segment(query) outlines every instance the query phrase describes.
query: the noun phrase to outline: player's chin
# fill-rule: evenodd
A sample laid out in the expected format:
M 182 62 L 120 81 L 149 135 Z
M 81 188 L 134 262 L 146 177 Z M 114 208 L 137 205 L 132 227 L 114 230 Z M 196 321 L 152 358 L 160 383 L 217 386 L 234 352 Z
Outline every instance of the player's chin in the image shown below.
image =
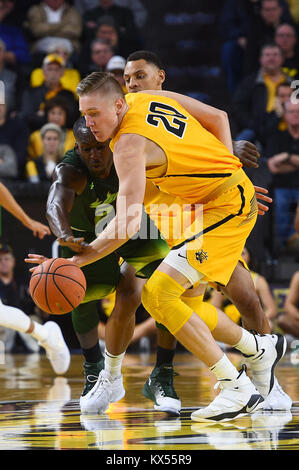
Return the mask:
M 103 143 L 107 141 L 109 137 L 105 136 L 104 137 L 102 133 L 101 135 L 98 131 L 92 131 L 92 132 L 94 136 L 97 141 Z

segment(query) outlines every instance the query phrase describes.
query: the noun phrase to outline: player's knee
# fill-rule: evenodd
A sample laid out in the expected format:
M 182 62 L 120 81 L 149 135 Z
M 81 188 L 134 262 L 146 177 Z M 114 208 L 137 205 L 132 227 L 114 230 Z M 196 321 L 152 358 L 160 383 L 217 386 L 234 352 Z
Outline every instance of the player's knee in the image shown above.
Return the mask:
M 163 273 L 156 271 L 147 282 L 144 286 L 142 291 L 141 300 L 144 307 L 156 321 L 163 324 L 167 327 L 167 313 L 171 313 L 175 310 L 177 303 L 180 299 L 181 291 L 175 288 L 174 283 L 179 287 L 181 287 L 168 276 Z
M 127 290 L 121 290 L 117 292 L 115 304 L 115 314 L 117 313 L 120 315 L 123 311 L 127 317 L 130 313 L 134 315 L 141 302 L 141 293 L 139 289 L 132 288 Z

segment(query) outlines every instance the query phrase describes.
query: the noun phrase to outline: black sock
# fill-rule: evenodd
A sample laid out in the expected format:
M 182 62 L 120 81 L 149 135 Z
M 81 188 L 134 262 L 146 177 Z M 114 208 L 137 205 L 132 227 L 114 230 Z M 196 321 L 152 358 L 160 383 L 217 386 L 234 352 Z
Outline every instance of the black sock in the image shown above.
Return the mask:
M 157 348 L 156 364 L 155 367 L 158 367 L 164 364 L 172 364 L 176 349 L 166 349 L 159 346 Z
M 98 341 L 93 347 L 86 349 L 82 348 L 82 352 L 85 358 L 86 363 L 87 362 L 96 363 L 103 357 L 100 348 Z

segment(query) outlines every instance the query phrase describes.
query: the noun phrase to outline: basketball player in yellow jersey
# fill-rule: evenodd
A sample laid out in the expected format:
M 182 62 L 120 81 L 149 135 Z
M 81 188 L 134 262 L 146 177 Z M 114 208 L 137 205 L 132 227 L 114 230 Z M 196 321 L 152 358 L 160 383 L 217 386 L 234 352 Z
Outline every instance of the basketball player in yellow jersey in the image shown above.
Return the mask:
M 115 166 L 119 179 L 119 189 L 116 215 L 85 253 L 74 256 L 72 260 L 80 266 L 91 263 L 115 250 L 138 231 L 145 189 L 146 171 L 154 169 L 157 173 L 150 176 L 166 192 L 190 204 L 204 203 L 203 220 L 203 229 L 188 239 L 183 237 L 179 246 L 172 250 L 144 286 L 142 300 L 145 307 L 157 321 L 164 324 L 188 350 L 205 363 L 214 373 L 220 382 L 221 392 L 209 406 L 191 414 L 194 420 L 220 420 L 233 418 L 257 409 L 273 387 L 275 366 L 284 353 L 286 344 L 283 337 L 275 335 L 260 336 L 252 334 L 232 323 L 232 329 L 226 332 L 229 342 L 248 356 L 257 390 L 243 370 L 237 371 L 213 338 L 208 327 L 192 309 L 180 299 L 182 294 L 193 285 L 210 280 L 226 285 L 239 258 L 247 237 L 253 225 L 257 213 L 253 186 L 240 168 L 240 163 L 232 153 L 229 126 L 225 113 L 183 96 L 167 92 L 129 95 L 126 102 L 119 84 L 108 74 L 94 73 L 82 80 L 78 88 L 80 108 L 85 117 L 87 125 L 99 141 L 104 142 L 111 137 Z M 110 382 L 108 377 L 100 377 L 90 393 L 89 400 L 95 404 L 103 399 L 103 384 Z M 224 258 L 225 264 L 221 265 L 217 257 Z M 170 178 L 179 182 L 172 185 Z M 220 227 L 224 236 L 219 235 Z M 154 129 L 148 132 L 147 126 Z M 203 126 L 198 123 L 199 117 Z

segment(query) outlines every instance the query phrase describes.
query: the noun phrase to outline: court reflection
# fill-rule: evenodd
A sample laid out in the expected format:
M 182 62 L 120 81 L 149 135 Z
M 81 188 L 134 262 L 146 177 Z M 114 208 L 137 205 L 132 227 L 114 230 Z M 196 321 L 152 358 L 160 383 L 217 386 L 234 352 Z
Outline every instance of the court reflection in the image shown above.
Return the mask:
M 180 417 L 173 417 L 153 409 L 153 403 L 143 397 L 141 392 L 143 384 L 152 368 L 153 362 L 143 363 L 138 356 L 131 356 L 123 367 L 126 395 L 120 402 L 112 404 L 104 415 L 80 415 L 79 400 L 84 380 L 81 369 L 82 357 L 73 355 L 71 367 L 65 377 L 55 377 L 44 356 L 29 359 L 25 356 L 14 357 L 7 364 L 0 367 L 1 400 L 0 405 L 0 450 L 15 449 L 49 449 L 136 450 L 216 450 L 299 450 L 299 436 L 298 369 L 290 364 L 287 357 L 277 370 L 277 376 L 280 383 L 293 400 L 293 406 L 290 412 L 257 412 L 249 416 L 222 423 L 197 423 L 190 420 L 191 411 L 207 404 L 216 393 L 213 388 L 215 381 L 211 373 L 190 355 L 181 355 L 177 357 L 176 370 L 179 374 L 175 379 L 176 390 L 182 399 L 183 408 Z

